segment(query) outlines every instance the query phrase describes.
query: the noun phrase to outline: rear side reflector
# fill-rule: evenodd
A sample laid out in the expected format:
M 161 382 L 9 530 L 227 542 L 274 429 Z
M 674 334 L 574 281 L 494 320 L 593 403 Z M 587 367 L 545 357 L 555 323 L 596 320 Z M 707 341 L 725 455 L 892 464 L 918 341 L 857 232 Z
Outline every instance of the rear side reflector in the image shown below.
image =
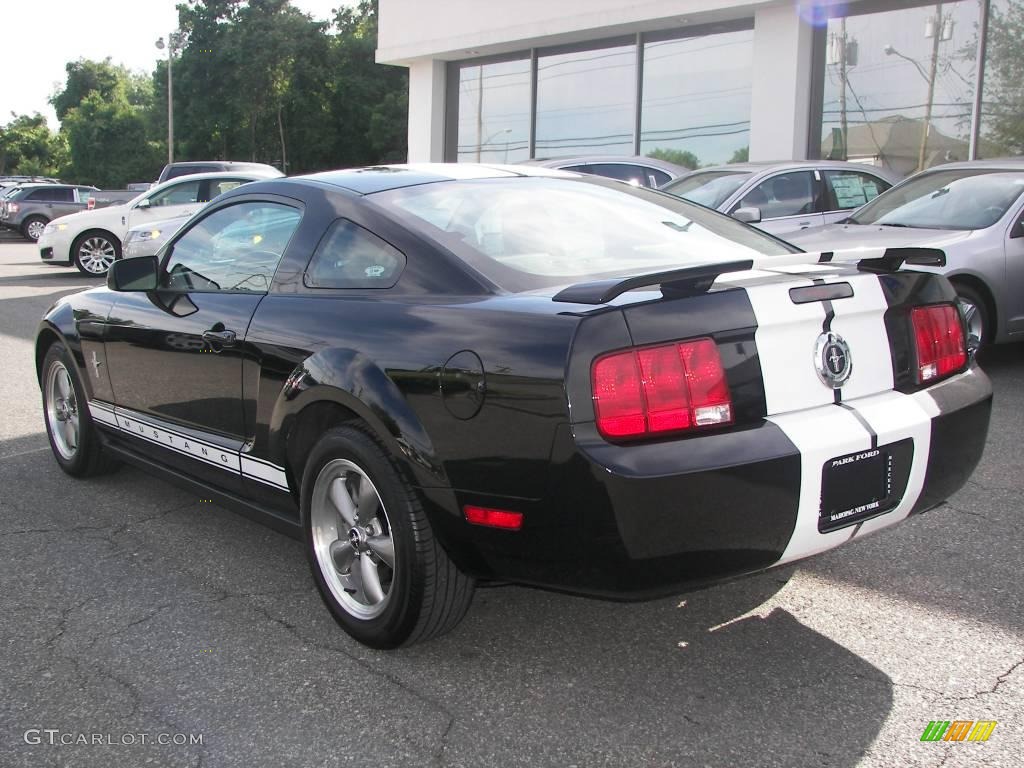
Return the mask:
M 622 351 L 599 357 L 592 366 L 592 388 L 597 428 L 602 435 L 611 439 L 634 438 L 730 424 L 733 420 L 731 397 L 716 345 L 711 338 L 688 341 Z
M 464 509 L 465 518 L 471 524 L 507 530 L 519 530 L 522 526 L 523 514 L 519 512 L 480 507 L 467 505 Z
M 952 304 L 944 304 L 914 308 L 910 314 L 915 335 L 917 358 L 916 374 L 918 383 L 927 383 L 936 381 L 962 369 L 968 361 L 962 324 L 957 310 Z

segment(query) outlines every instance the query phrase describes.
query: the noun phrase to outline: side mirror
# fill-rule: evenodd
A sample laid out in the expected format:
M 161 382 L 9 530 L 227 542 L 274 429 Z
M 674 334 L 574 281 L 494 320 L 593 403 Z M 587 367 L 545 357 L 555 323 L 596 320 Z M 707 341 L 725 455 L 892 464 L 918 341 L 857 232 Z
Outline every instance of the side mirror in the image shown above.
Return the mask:
M 151 291 L 156 290 L 158 281 L 159 262 L 156 256 L 143 256 L 118 260 L 112 264 L 107 273 L 107 287 L 114 291 Z
M 1024 217 L 1017 219 L 1017 221 L 1011 229 L 1009 236 L 1012 239 L 1024 237 Z
M 734 219 L 745 223 L 752 224 L 761 222 L 762 216 L 760 208 L 756 207 L 742 207 L 737 209 L 731 214 Z
M 149 198 L 144 198 L 137 203 L 135 207 L 138 209 L 147 209 L 151 207 L 152 204 Z

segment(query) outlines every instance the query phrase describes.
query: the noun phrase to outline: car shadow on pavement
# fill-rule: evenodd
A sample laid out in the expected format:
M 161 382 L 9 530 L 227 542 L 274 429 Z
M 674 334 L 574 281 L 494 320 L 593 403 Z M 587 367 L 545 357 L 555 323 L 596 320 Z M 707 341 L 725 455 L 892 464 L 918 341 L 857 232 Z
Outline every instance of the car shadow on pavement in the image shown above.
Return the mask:
M 205 765 L 323 765 L 323 754 L 363 754 L 365 764 L 532 765 L 707 765 L 854 766 L 877 735 L 894 701 L 890 679 L 863 659 L 778 608 L 763 616 L 748 614 L 784 587 L 791 571 L 781 569 L 674 598 L 644 603 L 612 603 L 517 587 L 481 588 L 464 622 L 446 637 L 407 649 L 379 653 L 356 644 L 334 623 L 314 591 L 300 544 L 130 468 L 86 483 L 65 478 L 45 452 L 35 452 L 0 461 L 0 480 L 8 490 L 0 505 L 0 608 L 13 622 L 0 635 L 10 650 L 1 659 L 6 701 L 17 703 L 16 716 L 0 707 L 0 729 L 14 733 L 43 722 L 86 732 L 122 727 L 206 732 Z M 159 752 L 161 765 L 194 764 L 195 751 Z M 81 765 L 99 765 L 116 752 L 86 749 Z M 9 765 L 35 764 L 47 754 L 34 747 Z M 377 733 L 368 747 L 360 732 Z

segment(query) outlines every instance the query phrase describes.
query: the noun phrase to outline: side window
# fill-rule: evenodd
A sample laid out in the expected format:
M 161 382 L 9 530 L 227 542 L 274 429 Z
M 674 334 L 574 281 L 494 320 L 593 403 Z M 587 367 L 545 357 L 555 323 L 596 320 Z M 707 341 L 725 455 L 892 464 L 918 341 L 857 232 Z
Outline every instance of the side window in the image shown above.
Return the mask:
M 171 206 L 198 202 L 201 181 L 187 181 L 170 187 L 149 197 L 151 207 Z
M 654 168 L 647 168 L 646 171 L 647 172 L 648 186 L 655 188 L 658 188 L 665 184 L 672 179 L 669 174 Z
M 646 186 L 645 179 L 645 173 L 646 169 L 640 166 L 614 163 L 597 163 L 590 165 L 590 172 L 602 176 L 620 180 L 639 186 Z
M 813 175 L 809 171 L 798 171 L 777 175 L 765 180 L 747 192 L 733 210 L 746 207 L 759 207 L 763 219 L 769 219 L 814 213 L 816 208 Z
M 27 200 L 49 202 L 73 202 L 74 198 L 72 189 L 68 188 L 44 188 L 33 191 L 27 198 Z
M 826 170 L 825 175 L 831 197 L 829 206 L 830 210 L 847 210 L 856 208 L 870 201 L 891 187 L 889 183 L 870 174 L 856 171 L 833 171 Z
M 304 282 L 310 288 L 389 288 L 395 285 L 406 263 L 405 256 L 392 246 L 364 228 L 346 219 L 339 219 L 332 224 L 318 246 L 307 268 Z
M 165 265 L 162 287 L 174 291 L 206 292 L 229 291 L 266 292 L 289 241 L 301 218 L 301 212 L 295 208 L 271 202 L 243 202 L 216 211 L 193 226 L 174 244 Z
M 223 179 L 221 180 L 215 179 L 209 181 L 203 195 L 203 199 L 199 202 L 209 202 L 224 193 L 240 186 L 248 181 L 244 179 Z

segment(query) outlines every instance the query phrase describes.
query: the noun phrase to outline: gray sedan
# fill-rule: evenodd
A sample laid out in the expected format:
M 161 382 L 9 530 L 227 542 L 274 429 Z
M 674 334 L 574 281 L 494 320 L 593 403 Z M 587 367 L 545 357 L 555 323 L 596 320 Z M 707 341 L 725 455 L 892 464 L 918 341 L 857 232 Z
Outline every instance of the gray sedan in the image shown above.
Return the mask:
M 838 161 L 790 161 L 786 162 L 749 162 L 702 168 L 662 186 L 663 191 L 723 212 L 784 239 L 800 231 L 819 227 L 843 219 L 852 211 L 890 188 L 897 181 L 890 173 L 874 167 Z
M 1016 341 L 1024 337 L 1024 159 L 950 163 L 916 174 L 855 212 L 843 223 L 790 235 L 786 239 L 806 251 L 842 250 L 860 247 L 925 246 L 939 248 L 946 252 L 946 267 L 913 267 L 920 270 L 944 273 L 956 287 L 967 316 L 969 333 L 974 344 Z

